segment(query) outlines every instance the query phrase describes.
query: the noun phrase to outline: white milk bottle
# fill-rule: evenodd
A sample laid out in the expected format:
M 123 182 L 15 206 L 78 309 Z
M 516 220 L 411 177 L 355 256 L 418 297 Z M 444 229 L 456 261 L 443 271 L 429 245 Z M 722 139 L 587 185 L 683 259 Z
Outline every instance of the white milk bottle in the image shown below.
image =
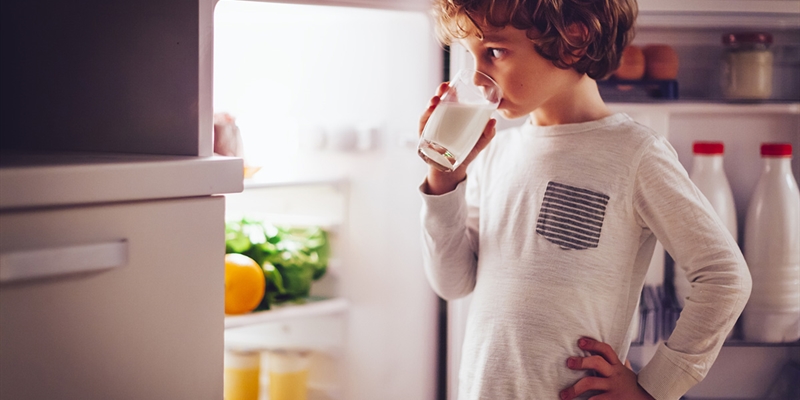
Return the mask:
M 744 337 L 747 341 L 772 343 L 781 342 L 791 342 L 800 339 L 800 191 L 791 170 L 792 145 L 783 143 L 766 143 L 761 145 L 762 172 L 750 201 L 745 222 L 744 243 L 744 255 L 752 276 L 753 289 L 742 316 Z
M 699 141 L 692 144 L 694 155 L 690 178 L 707 199 L 716 213 L 722 220 L 734 239 L 737 240 L 738 234 L 736 210 L 731 189 L 723 167 L 724 144 L 720 142 L 705 142 Z M 681 308 L 685 307 L 685 300 L 689 293 L 691 286 L 682 267 L 676 264 L 674 270 L 674 283 L 676 298 Z

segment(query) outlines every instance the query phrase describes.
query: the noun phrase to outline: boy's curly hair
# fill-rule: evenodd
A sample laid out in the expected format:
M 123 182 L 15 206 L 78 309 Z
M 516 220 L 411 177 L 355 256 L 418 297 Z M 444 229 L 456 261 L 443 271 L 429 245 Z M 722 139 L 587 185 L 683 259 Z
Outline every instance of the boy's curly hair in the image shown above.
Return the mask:
M 457 39 L 462 39 L 473 34 L 483 37 L 479 25 L 501 29 L 509 25 L 517 29 L 525 30 L 536 51 L 545 58 L 552 61 L 557 67 L 565 69 L 572 68 L 581 73 L 585 73 L 594 79 L 604 78 L 618 68 L 623 48 L 633 39 L 634 33 L 633 25 L 638 11 L 636 0 L 435 0 L 434 11 L 439 39 L 446 45 Z

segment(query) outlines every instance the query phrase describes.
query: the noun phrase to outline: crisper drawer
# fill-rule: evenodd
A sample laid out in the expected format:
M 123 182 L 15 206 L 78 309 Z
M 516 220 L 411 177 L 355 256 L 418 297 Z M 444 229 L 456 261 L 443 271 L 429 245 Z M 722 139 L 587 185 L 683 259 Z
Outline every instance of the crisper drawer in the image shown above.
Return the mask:
M 224 197 L 200 197 L 193 198 L 0 213 L 0 269 L 3 281 L 0 285 L 0 399 L 222 399 L 224 299 Z M 45 275 L 30 280 L 23 268 L 42 270 Z

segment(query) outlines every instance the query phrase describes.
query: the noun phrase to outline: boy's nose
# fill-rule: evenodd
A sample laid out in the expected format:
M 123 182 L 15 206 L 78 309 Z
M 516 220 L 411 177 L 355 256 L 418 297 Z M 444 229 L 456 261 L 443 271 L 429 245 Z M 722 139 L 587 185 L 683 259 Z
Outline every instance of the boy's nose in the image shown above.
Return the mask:
M 484 97 L 493 102 L 495 101 L 499 101 L 499 99 L 502 95 L 501 90 L 495 81 L 489 75 L 482 72 L 478 70 L 475 70 L 472 79 L 473 84 L 480 89 Z
M 483 87 L 491 85 L 491 80 L 489 80 L 487 75 L 485 73 L 476 70 L 476 71 L 473 76 L 473 84 L 476 86 Z

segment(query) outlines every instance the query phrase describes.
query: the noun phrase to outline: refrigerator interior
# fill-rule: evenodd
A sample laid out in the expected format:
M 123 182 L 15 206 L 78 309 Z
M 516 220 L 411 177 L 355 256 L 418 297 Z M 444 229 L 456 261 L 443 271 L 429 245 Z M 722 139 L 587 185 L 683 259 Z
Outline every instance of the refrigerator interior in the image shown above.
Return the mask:
M 262 167 L 241 194 L 227 196 L 229 218 L 250 214 L 283 223 L 321 225 L 330 231 L 335 253 L 327 275 L 313 286 L 312 294 L 334 300 L 293 314 L 274 313 L 253 323 L 230 321 L 225 344 L 259 344 L 265 347 L 304 346 L 316 349 L 318 366 L 310 381 L 315 398 L 432 398 L 436 389 L 436 297 L 429 289 L 419 264 L 417 188 L 425 169 L 414 154 L 418 116 L 439 80 L 443 51 L 435 42 L 427 13 L 360 8 L 221 1 L 215 12 L 214 111 L 232 113 L 242 131 L 247 165 Z M 624 112 L 669 138 L 685 168 L 691 168 L 691 143 L 696 140 L 721 140 L 726 144 L 725 169 L 733 189 L 740 228 L 752 189 L 760 172 L 758 145 L 766 141 L 788 142 L 800 149 L 800 27 L 794 1 L 761 3 L 741 1 L 732 8 L 708 1 L 696 4 L 680 1 L 660 3 L 642 1 L 636 44 L 665 43 L 674 47 L 680 55 L 680 100 L 613 101 L 612 110 Z M 708 378 L 687 395 L 691 398 L 756 398 L 764 393 L 788 363 L 800 360 L 798 343 L 769 345 L 739 342 L 726 344 Z M 722 100 L 718 82 L 721 33 L 742 30 L 768 30 L 774 35 L 775 75 L 774 96 L 770 101 L 739 103 Z M 448 304 L 447 353 L 447 399 L 455 399 L 458 356 L 469 299 Z M 664 335 L 653 331 L 653 315 L 642 315 L 648 324 L 640 334 L 645 339 L 632 347 L 631 360 L 642 366 Z M 671 266 L 663 251 L 656 251 L 646 285 L 663 288 Z M 451 70 L 470 63 L 468 54 L 456 46 L 450 50 Z M 500 129 L 524 122 L 499 120 Z M 792 163 L 795 176 L 800 176 L 800 165 L 796 156 Z
M 326 276 L 312 285 L 311 297 L 325 299 L 306 305 L 226 318 L 225 347 L 298 348 L 314 350 L 309 381 L 310 399 L 435 399 L 437 366 L 438 300 L 426 282 L 421 264 L 418 214 L 421 202 L 416 190 L 425 174 L 425 165 L 414 152 L 419 114 L 440 80 L 441 48 L 434 42 L 430 18 L 425 12 L 256 2 L 220 1 L 214 15 L 214 111 L 233 114 L 243 139 L 245 164 L 262 168 L 250 179 L 246 179 L 243 193 L 226 196 L 226 219 L 248 217 L 291 226 L 321 225 L 329 234 L 333 253 Z

